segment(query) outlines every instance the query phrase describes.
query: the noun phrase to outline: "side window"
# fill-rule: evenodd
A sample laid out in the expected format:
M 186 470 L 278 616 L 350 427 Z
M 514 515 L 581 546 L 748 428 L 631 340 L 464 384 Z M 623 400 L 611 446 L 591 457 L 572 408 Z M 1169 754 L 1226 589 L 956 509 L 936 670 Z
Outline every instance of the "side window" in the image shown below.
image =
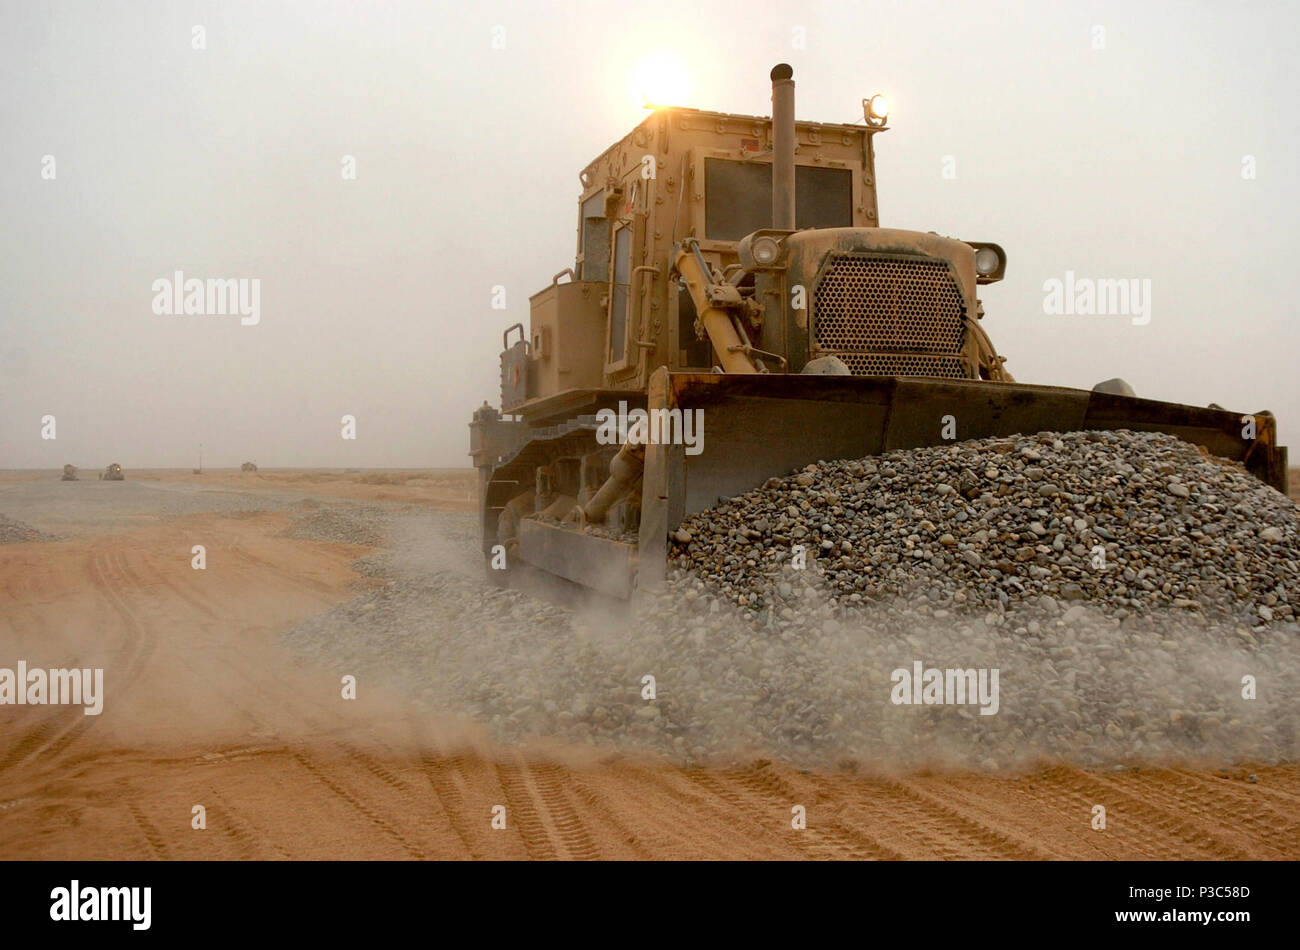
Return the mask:
M 631 269 L 632 241 L 632 226 L 628 224 L 618 228 L 614 233 L 613 284 L 610 299 L 609 342 L 608 363 L 615 364 L 625 360 L 627 347 L 627 331 L 629 312 L 629 284 Z
M 582 264 L 580 270 L 580 280 L 608 281 L 610 221 L 604 216 L 604 191 L 595 194 L 581 204 L 581 246 Z

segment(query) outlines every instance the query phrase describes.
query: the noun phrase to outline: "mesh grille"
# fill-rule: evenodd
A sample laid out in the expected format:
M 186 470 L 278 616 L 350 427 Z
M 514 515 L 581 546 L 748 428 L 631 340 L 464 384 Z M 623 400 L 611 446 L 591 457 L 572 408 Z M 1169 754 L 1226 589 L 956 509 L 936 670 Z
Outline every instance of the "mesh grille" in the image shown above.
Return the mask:
M 926 376 L 950 378 L 968 378 L 965 362 L 958 356 L 938 356 L 914 354 L 872 354 L 839 352 L 833 354 L 845 362 L 854 376 Z
M 881 256 L 841 255 L 834 257 L 818 283 L 813 298 L 813 341 L 816 352 L 831 352 L 845 361 L 856 375 L 936 375 L 961 378 L 968 374 L 964 362 L 959 358 L 965 339 L 965 317 L 961 293 L 945 261 Z M 949 358 L 896 354 L 900 349 L 922 354 L 954 354 Z

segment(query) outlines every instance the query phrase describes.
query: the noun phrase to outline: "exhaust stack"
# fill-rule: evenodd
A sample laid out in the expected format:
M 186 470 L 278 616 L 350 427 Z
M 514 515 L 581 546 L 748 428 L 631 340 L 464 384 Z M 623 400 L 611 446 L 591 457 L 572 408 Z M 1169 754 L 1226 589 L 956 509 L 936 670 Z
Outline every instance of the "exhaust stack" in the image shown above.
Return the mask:
M 795 115 L 793 69 L 783 62 L 772 69 L 770 75 L 772 83 L 772 130 L 773 152 L 772 177 L 772 228 L 790 230 L 795 229 Z

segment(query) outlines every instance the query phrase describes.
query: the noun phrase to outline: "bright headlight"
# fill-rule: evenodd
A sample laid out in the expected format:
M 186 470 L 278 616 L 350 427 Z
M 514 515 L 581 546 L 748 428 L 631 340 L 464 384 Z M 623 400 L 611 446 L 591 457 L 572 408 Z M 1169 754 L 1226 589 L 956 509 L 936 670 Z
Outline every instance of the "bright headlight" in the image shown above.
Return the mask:
M 877 94 L 868 99 L 862 101 L 865 122 L 871 127 L 880 128 L 884 127 L 887 121 L 889 112 L 889 104 L 887 98 L 881 94 Z
M 977 273 L 981 276 L 989 276 L 997 272 L 999 265 L 999 257 L 996 251 L 988 247 L 983 247 L 976 250 L 975 263 Z

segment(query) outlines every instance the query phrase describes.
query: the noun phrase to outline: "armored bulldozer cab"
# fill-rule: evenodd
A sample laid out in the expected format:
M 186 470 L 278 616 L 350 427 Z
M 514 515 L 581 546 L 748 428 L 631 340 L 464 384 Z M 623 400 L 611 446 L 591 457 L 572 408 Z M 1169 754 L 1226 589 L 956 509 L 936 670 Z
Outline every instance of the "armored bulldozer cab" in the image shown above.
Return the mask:
M 725 362 L 699 322 L 696 301 L 673 267 L 682 242 L 692 242 L 706 266 L 731 285 L 747 307 L 742 341 L 763 354 L 767 372 L 802 372 L 813 359 L 835 356 L 852 375 L 915 375 L 970 379 L 1009 379 L 977 324 L 981 312 L 976 285 L 1002 278 L 1006 258 L 997 246 L 879 227 L 873 139 L 888 126 L 793 122 L 793 228 L 773 229 L 774 120 L 680 108 L 659 109 L 582 170 L 574 264 L 531 298 L 528 334 L 520 323 L 508 331 L 501 363 L 502 409 L 531 418 L 571 410 L 573 401 L 557 398 L 568 390 L 643 390 L 653 369 L 706 373 Z

